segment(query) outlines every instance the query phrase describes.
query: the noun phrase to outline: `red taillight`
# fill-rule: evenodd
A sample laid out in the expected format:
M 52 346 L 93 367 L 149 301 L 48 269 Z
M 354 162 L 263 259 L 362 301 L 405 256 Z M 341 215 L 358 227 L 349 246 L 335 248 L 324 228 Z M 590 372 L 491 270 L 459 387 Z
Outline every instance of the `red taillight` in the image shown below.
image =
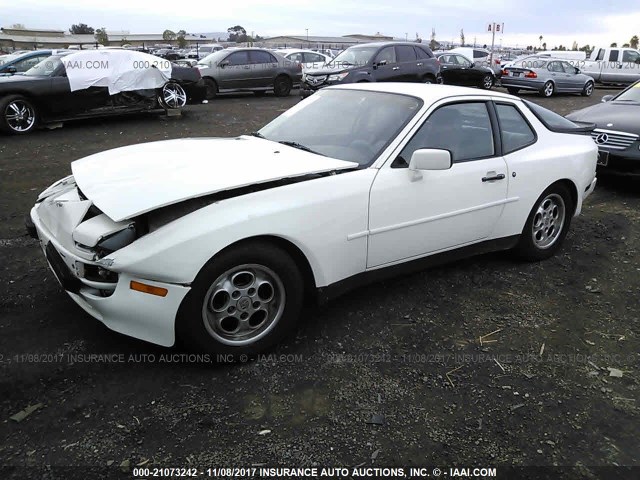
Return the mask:
M 504 76 L 508 76 L 508 71 L 504 69 L 501 70 L 501 75 Z
M 527 78 L 537 78 L 537 74 L 535 72 L 531 71 L 530 71 L 523 75 Z

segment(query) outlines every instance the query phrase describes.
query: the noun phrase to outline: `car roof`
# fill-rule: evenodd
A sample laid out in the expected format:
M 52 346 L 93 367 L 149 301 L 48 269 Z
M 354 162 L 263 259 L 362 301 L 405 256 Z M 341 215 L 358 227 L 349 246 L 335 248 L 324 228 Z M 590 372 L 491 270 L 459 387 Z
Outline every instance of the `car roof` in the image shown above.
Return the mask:
M 420 98 L 426 103 L 431 104 L 438 100 L 449 97 L 462 96 L 479 96 L 488 98 L 503 98 L 513 100 L 521 100 L 519 97 L 495 91 L 486 92 L 475 88 L 436 84 L 428 84 L 404 82 L 385 82 L 375 83 L 357 83 L 331 86 L 326 88 L 331 90 L 338 89 L 361 90 L 386 93 L 402 94 L 409 95 Z
M 375 42 L 365 43 L 354 45 L 348 48 L 361 47 L 377 47 L 392 46 L 403 45 L 423 47 L 429 48 L 427 47 L 429 46 L 421 43 L 404 41 L 387 41 L 385 42 Z

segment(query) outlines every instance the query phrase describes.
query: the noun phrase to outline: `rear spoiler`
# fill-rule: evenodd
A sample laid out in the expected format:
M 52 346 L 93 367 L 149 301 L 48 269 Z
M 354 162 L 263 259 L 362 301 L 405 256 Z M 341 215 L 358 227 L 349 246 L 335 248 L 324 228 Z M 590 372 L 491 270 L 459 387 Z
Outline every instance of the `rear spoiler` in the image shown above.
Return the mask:
M 554 131 L 562 133 L 579 134 L 583 134 L 590 135 L 592 131 L 597 127 L 595 123 L 576 121 L 571 121 L 577 126 L 574 128 L 555 128 Z

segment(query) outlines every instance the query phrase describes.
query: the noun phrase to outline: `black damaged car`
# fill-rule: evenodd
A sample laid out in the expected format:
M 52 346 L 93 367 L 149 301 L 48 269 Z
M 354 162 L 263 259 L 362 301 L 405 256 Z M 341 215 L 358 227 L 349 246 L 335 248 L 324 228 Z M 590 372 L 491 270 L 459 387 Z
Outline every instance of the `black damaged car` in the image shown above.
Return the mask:
M 440 68 L 440 63 L 429 48 L 425 45 L 411 42 L 379 42 L 358 45 L 347 48 L 334 59 L 321 68 L 306 70 L 303 74 L 301 89 L 301 94 L 304 98 L 319 89 L 331 85 L 348 83 L 369 82 L 406 82 L 441 83 Z

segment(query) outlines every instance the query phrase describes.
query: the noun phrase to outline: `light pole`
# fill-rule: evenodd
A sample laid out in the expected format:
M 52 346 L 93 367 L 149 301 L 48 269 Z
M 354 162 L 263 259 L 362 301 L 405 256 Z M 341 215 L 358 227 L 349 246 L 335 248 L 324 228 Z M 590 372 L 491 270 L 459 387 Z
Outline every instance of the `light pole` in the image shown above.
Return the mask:
M 405 41 L 408 41 L 408 32 L 405 32 Z
M 306 30 L 306 37 L 307 47 L 309 47 L 309 36 L 308 34 L 309 30 L 308 28 L 304 29 Z

